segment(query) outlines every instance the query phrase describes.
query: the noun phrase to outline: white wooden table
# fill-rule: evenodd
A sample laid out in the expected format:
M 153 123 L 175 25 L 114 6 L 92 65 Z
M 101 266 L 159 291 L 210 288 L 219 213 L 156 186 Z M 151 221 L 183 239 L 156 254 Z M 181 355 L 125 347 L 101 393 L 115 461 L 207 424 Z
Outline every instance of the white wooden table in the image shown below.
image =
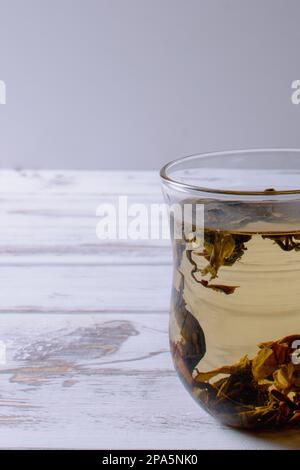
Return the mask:
M 171 276 L 171 251 L 168 242 L 141 241 L 100 241 L 96 236 L 96 208 L 100 203 L 115 201 L 120 194 L 128 195 L 131 202 L 162 202 L 158 176 L 151 172 L 120 173 L 112 172 L 0 171 L 0 178 L 0 339 L 6 350 L 6 362 L 0 365 L 0 448 L 121 448 L 183 449 L 220 448 L 251 449 L 300 447 L 300 432 L 288 432 L 281 435 L 263 433 L 256 435 L 225 428 L 204 412 L 193 402 L 175 375 L 168 350 L 168 312 Z

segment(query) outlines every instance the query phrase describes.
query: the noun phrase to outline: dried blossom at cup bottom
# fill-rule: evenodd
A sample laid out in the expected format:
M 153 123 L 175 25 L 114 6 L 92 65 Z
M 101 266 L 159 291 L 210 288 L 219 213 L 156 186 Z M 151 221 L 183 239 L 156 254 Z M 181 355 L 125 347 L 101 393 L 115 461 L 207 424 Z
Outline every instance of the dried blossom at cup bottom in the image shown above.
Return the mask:
M 192 374 L 186 366 L 182 345 L 178 344 L 172 344 L 173 356 L 177 370 L 188 388 L 192 389 L 193 395 L 208 411 L 217 416 L 225 423 L 233 426 L 251 428 L 255 427 L 260 428 L 287 425 L 300 425 L 300 365 L 292 363 L 291 358 L 294 351 L 292 345 L 295 340 L 300 340 L 300 334 L 285 337 L 279 340 L 263 343 L 258 346 L 259 350 L 255 357 L 250 359 L 245 355 L 238 363 L 231 365 L 226 365 L 208 372 L 200 372 L 196 367 Z

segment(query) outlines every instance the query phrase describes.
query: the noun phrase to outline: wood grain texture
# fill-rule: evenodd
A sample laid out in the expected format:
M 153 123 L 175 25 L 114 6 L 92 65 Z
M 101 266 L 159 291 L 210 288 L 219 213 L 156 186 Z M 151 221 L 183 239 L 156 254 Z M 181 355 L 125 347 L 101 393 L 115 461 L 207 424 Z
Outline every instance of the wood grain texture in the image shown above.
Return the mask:
M 129 196 L 131 202 L 162 202 L 158 176 L 150 172 L 124 173 L 120 172 L 0 171 L 0 256 L 0 346 L 6 350 L 6 362 L 0 365 L 0 448 L 166 448 L 170 449 L 233 448 L 300 448 L 300 437 L 296 432 L 248 434 L 223 427 L 195 404 L 178 380 L 172 366 L 168 342 L 168 309 L 172 269 L 170 246 L 166 241 L 99 241 L 96 236 L 96 208 L 102 202 L 114 202 L 120 194 Z

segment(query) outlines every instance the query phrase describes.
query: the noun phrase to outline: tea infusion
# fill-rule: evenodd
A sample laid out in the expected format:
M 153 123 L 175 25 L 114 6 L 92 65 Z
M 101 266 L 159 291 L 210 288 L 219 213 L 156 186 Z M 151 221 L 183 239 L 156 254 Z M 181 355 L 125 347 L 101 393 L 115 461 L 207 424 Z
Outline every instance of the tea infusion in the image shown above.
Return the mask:
M 188 239 L 174 242 L 175 267 L 172 300 L 172 310 L 170 326 L 171 349 L 175 366 L 183 382 L 198 402 L 208 411 L 227 424 L 240 427 L 261 428 L 300 424 L 300 361 L 294 346 L 300 341 L 300 226 L 296 207 L 291 203 L 266 204 L 227 203 L 213 203 L 206 204 L 205 213 L 204 244 L 202 248 L 191 248 L 191 240 L 195 239 L 200 229 L 196 226 Z

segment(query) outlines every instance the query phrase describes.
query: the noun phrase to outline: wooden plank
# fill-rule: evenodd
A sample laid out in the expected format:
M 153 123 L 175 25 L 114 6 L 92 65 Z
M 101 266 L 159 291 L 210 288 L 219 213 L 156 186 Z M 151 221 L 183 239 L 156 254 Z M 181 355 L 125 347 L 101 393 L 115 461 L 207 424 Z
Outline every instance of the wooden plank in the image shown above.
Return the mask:
M 14 266 L 11 262 L 7 265 L 0 264 L 0 312 L 26 312 L 49 313 L 104 312 L 123 311 L 124 313 L 145 311 L 152 312 L 168 312 L 170 300 L 172 269 L 169 265 L 118 265 L 116 256 L 107 266 L 76 265 L 57 265 L 53 263 L 20 265 Z
M 0 254 L 7 265 L 11 257 L 13 264 L 30 262 L 43 263 L 52 256 L 55 262 L 63 262 L 63 257 L 66 256 L 66 262 L 91 264 L 108 263 L 112 253 L 118 252 L 119 263 L 157 263 L 159 259 L 164 264 L 171 264 L 171 254 L 168 240 L 98 240 L 96 233 L 96 228 L 100 218 L 96 216 L 96 209 L 101 204 L 114 204 L 118 212 L 118 195 L 128 195 L 128 204 L 141 203 L 146 205 L 149 215 L 151 203 L 163 203 L 158 177 L 151 172 L 134 172 L 129 174 L 105 172 L 35 172 L 24 171 L 20 172 L 1 170 L 0 175 Z M 121 224 L 123 227 L 126 221 L 122 219 Z
M 50 195 L 59 197 L 63 195 L 65 198 L 77 196 L 83 197 L 94 194 L 98 195 L 115 194 L 115 195 L 124 194 L 153 194 L 160 192 L 160 181 L 158 172 L 140 171 L 127 172 L 121 171 L 94 171 L 48 170 L 0 170 L 0 196 L 11 195 L 15 197 L 25 194 L 30 197 L 36 197 L 40 198 Z
M 6 347 L 6 364 L 1 366 L 0 426 L 0 448 L 150 448 L 154 449 L 253 448 L 296 447 L 299 441 L 297 436 L 290 433 L 261 435 L 257 436 L 240 432 L 224 427 L 199 408 L 188 395 L 175 375 L 168 350 L 168 319 L 158 314 L 129 315 L 117 314 L 108 314 L 104 317 L 97 315 L 0 315 L 1 345 Z

